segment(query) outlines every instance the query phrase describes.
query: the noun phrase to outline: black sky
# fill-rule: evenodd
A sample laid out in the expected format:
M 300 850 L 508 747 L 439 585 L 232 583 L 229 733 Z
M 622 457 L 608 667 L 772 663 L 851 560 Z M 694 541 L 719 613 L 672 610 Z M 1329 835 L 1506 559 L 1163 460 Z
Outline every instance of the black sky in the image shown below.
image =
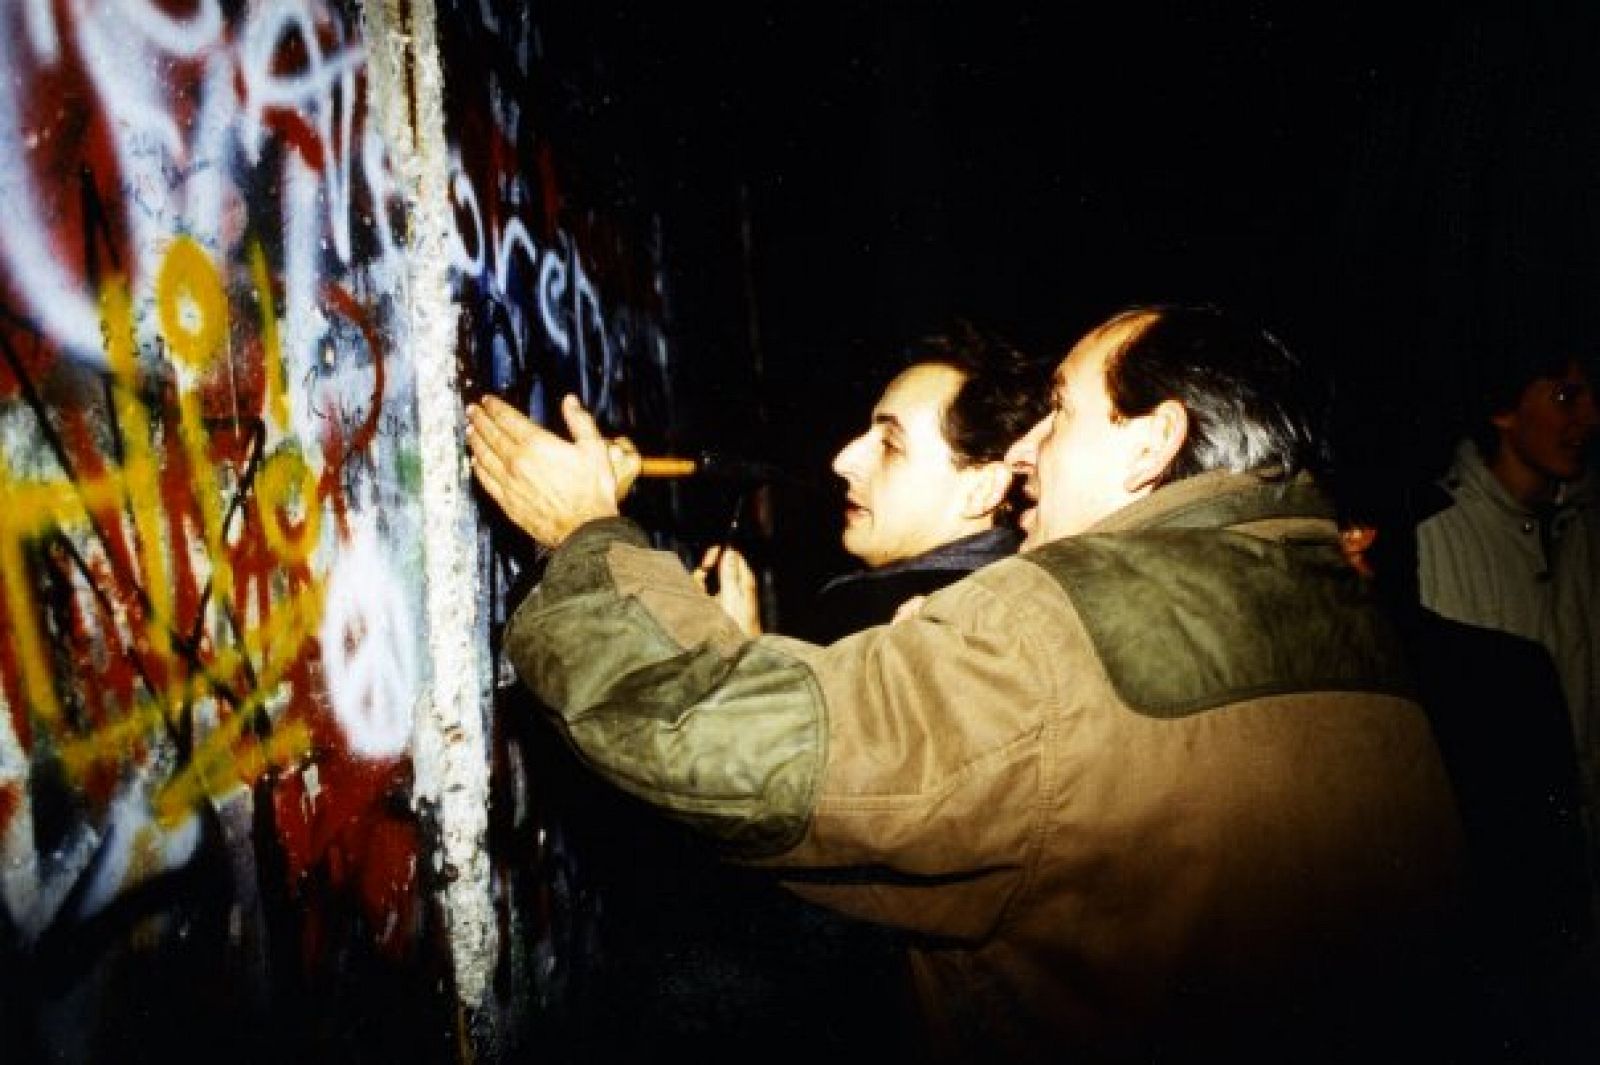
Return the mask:
M 819 474 L 838 445 L 859 426 L 899 344 L 963 314 L 1048 357 L 1119 305 L 1162 299 L 1210 299 L 1257 317 L 1336 378 L 1346 467 L 1399 483 L 1418 477 L 1441 456 L 1477 365 L 1529 332 L 1564 341 L 1586 321 L 1600 262 L 1595 193 L 1600 167 L 1597 12 L 1567 0 L 1533 5 L 1236 3 L 1232 5 L 822 2 L 738 6 L 600 4 L 550 19 L 545 43 L 552 56 L 584 56 L 585 104 L 566 133 L 571 158 L 600 198 L 631 199 L 661 211 L 677 358 L 694 406 L 685 432 L 696 442 L 766 455 Z

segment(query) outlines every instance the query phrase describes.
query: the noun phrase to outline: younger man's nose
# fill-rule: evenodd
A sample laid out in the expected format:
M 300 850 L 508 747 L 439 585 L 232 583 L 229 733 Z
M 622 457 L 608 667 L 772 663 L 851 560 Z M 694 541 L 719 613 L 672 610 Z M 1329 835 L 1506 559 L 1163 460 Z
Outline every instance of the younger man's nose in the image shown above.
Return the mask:
M 847 481 L 852 481 L 858 476 L 860 467 L 859 458 L 865 437 L 857 437 L 844 446 L 836 455 L 832 464 L 832 470 Z

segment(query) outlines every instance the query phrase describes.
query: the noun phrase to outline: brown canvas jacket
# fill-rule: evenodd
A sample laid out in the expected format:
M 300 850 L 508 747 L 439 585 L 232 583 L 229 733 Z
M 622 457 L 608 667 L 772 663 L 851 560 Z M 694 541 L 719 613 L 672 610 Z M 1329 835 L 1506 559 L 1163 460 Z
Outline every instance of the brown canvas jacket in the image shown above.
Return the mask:
M 1393 647 L 1356 574 L 1341 561 L 1325 506 L 1310 484 L 1214 473 L 1166 487 L 1087 533 L 990 566 L 932 596 L 917 619 L 865 631 L 824 649 L 773 635 L 746 642 L 669 554 L 647 550 L 637 529 L 616 520 L 586 526 L 554 555 L 544 580 L 513 618 L 506 646 L 523 679 L 559 714 L 576 749 L 607 779 L 723 841 L 734 854 L 778 868 L 795 890 L 834 909 L 918 933 L 913 966 L 939 1053 L 986 1060 L 1207 1059 L 1220 1047 L 1313 1057 L 1303 1035 L 1314 1028 L 1329 1058 L 1351 1053 L 1410 965 L 1430 960 L 1439 916 L 1452 896 L 1460 833 L 1438 753 Z

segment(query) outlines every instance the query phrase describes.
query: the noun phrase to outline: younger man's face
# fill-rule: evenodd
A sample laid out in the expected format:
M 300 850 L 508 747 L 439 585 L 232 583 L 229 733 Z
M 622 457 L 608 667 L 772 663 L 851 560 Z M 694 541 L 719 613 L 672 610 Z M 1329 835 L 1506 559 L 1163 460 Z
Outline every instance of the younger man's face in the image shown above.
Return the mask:
M 990 519 L 977 520 L 967 514 L 965 479 L 941 430 L 942 416 L 964 380 L 962 372 L 943 364 L 920 364 L 907 369 L 890 382 L 873 411 L 871 426 L 837 453 L 832 469 L 846 481 L 848 487 L 843 547 L 871 568 L 907 559 L 988 527 Z
M 1587 449 L 1599 424 L 1592 384 L 1578 361 L 1573 360 L 1560 377 L 1536 379 L 1524 389 L 1515 407 L 1494 417 L 1493 421 L 1500 438 L 1501 459 L 1517 466 L 1536 479 L 1553 483 L 1574 480 L 1583 473 Z

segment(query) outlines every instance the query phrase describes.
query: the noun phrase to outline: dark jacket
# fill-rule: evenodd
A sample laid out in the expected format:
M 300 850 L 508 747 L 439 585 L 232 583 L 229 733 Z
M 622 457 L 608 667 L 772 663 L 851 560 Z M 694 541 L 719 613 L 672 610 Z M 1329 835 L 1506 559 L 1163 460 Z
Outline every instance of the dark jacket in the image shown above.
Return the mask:
M 1419 607 L 1398 612 L 1429 717 L 1457 798 L 1464 826 L 1468 869 L 1468 923 L 1463 941 L 1478 1006 L 1463 1008 L 1461 1027 L 1483 1051 L 1471 1060 L 1485 1062 L 1578 1062 L 1593 1058 L 1594 978 L 1584 964 L 1594 942 L 1576 755 L 1560 681 L 1547 650 L 1535 642 L 1498 631 L 1462 624 Z
M 868 627 L 889 622 L 901 605 L 914 598 L 930 594 L 988 564 L 1016 553 L 1021 537 L 1009 528 L 995 528 L 960 539 L 915 557 L 874 569 L 857 570 L 834 578 L 822 586 L 808 615 L 799 617 L 789 634 L 813 643 L 827 644 Z

